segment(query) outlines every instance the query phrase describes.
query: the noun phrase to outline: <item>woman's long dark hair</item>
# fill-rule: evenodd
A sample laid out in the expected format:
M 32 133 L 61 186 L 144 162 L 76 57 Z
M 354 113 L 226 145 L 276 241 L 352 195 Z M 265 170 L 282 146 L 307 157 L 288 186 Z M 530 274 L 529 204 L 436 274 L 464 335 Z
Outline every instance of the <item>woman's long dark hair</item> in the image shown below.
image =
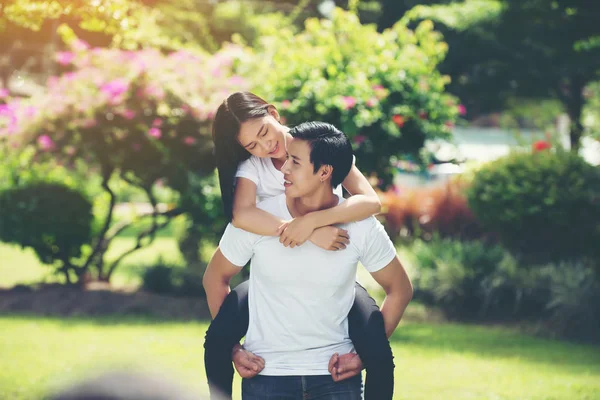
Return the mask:
M 224 210 L 226 216 L 231 222 L 233 205 L 235 176 L 239 163 L 249 158 L 251 154 L 241 146 L 237 139 L 240 130 L 241 124 L 251 119 L 263 117 L 269 114 L 268 109 L 271 105 L 261 98 L 249 92 L 236 92 L 227 97 L 219 107 L 216 113 L 213 124 L 212 135 L 215 148 L 215 155 Z

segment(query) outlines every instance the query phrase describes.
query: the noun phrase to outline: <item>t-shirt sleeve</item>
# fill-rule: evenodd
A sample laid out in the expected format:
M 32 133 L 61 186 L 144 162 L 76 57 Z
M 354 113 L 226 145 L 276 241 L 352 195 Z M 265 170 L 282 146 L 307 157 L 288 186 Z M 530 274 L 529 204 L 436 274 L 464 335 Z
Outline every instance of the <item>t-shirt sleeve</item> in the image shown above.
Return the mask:
M 241 268 L 246 265 L 253 255 L 254 245 L 258 236 L 228 224 L 219 244 L 220 249 L 223 255 L 233 264 Z
M 238 165 L 238 168 L 236 172 L 236 178 L 245 178 L 250 180 L 258 186 L 259 182 L 259 175 L 258 170 L 256 165 L 251 158 L 249 158 Z
M 374 217 L 370 217 L 365 220 L 360 222 L 362 241 L 360 251 L 360 260 L 363 266 L 370 272 L 376 272 L 389 264 L 393 260 L 396 255 L 396 250 L 393 243 L 387 234 L 382 224 Z

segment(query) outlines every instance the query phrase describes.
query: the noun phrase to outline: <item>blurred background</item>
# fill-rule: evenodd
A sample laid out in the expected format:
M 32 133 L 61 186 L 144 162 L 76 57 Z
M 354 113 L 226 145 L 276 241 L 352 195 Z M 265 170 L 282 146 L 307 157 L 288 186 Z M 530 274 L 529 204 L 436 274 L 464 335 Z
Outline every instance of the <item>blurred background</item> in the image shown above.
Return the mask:
M 157 371 L 199 398 L 208 394 L 203 365 L 203 340 L 210 318 L 200 280 L 225 226 L 209 131 L 217 106 L 232 92 L 250 90 L 274 104 L 289 126 L 308 120 L 322 120 L 338 126 L 351 138 L 359 167 L 380 194 L 384 209 L 380 216 L 413 282 L 416 296 L 391 340 L 396 358 L 395 399 L 600 399 L 600 3 L 584 0 L 343 1 L 323 0 L 274 1 L 162 0 L 2 0 L 0 14 L 0 399 L 40 399 L 83 379 L 112 370 Z M 359 269 L 358 278 L 379 301 L 384 297 L 367 273 Z M 248 278 L 247 268 L 234 283 Z

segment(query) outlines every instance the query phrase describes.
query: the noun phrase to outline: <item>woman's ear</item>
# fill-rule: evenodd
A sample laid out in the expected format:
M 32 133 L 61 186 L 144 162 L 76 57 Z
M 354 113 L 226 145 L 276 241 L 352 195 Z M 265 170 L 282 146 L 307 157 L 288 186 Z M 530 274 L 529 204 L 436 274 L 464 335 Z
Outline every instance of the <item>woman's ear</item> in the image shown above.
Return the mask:
M 270 105 L 268 107 L 268 113 L 272 116 L 279 122 L 280 120 L 280 116 L 277 110 L 274 106 Z

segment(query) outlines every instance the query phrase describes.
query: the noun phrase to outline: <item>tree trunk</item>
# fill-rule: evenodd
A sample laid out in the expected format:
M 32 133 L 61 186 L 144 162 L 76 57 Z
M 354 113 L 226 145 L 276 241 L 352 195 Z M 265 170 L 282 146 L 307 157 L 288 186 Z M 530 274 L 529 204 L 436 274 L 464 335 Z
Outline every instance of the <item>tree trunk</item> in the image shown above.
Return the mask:
M 565 100 L 567 110 L 570 120 L 569 139 L 570 137 L 570 148 L 572 152 L 578 152 L 580 147 L 581 138 L 583 134 L 583 126 L 581 121 L 584 102 L 583 91 L 586 84 L 585 80 L 580 77 L 575 77 L 571 79 L 569 90 L 569 93 Z

